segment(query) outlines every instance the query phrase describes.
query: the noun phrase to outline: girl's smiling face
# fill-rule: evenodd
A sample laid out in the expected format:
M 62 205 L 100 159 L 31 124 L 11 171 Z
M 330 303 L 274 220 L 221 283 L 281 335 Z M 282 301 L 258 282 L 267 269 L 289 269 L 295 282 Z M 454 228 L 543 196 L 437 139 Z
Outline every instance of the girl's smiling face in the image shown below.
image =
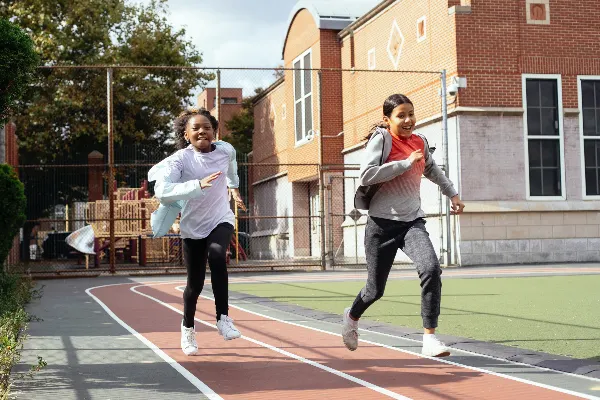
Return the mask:
M 214 130 L 209 119 L 203 115 L 193 115 L 188 121 L 186 127 L 184 136 L 194 147 L 197 151 L 206 152 L 210 152 L 212 143 L 214 139 Z
M 384 116 L 384 121 L 389 124 L 391 133 L 398 137 L 405 139 L 411 136 L 416 123 L 416 118 L 414 114 L 414 108 L 412 104 L 408 103 L 398 105 L 393 110 L 390 117 Z

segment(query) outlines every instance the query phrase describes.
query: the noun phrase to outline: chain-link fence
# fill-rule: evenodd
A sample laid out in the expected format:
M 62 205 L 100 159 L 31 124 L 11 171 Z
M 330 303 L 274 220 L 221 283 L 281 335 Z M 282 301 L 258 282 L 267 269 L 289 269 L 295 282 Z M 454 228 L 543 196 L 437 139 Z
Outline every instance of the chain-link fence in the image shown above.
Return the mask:
M 25 185 L 28 216 L 5 267 L 12 271 L 40 275 L 97 274 L 105 272 L 156 273 L 184 271 L 178 221 L 164 238 L 152 238 L 150 215 L 159 206 L 147 174 L 151 167 L 177 150 L 178 139 L 171 122 L 186 107 L 192 105 L 207 108 L 220 122 L 218 139 L 231 142 L 237 150 L 241 194 L 249 210 L 235 210 L 237 227 L 228 252 L 230 269 L 271 269 L 364 267 L 363 235 L 366 217 L 353 207 L 363 140 L 371 125 L 381 120 L 381 105 L 387 96 L 400 91 L 412 98 L 418 117 L 430 121 L 420 129 L 427 135 L 430 146 L 446 150 L 446 154 L 435 153 L 441 166 L 447 159 L 445 120 L 446 112 L 438 92 L 444 86 L 439 73 L 364 70 L 310 69 L 312 60 L 304 58 L 283 69 L 215 69 L 164 67 L 50 67 L 39 70 L 39 78 L 16 120 L 20 146 L 19 176 Z M 424 208 L 429 220 L 428 228 L 441 257 L 452 245 L 446 204 L 437 188 L 425 185 Z M 85 244 L 96 254 L 87 256 L 65 242 L 69 235 L 87 226 L 93 230 L 93 242 Z

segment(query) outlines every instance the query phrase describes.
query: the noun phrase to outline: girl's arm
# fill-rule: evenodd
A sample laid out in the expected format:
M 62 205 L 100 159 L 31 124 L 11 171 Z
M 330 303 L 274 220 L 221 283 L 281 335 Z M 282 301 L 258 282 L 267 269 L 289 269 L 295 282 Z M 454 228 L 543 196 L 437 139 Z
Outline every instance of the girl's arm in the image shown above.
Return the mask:
M 439 186 L 441 189 L 443 194 L 451 198 L 458 195 L 458 193 L 454 187 L 453 183 L 446 177 L 444 171 L 437 165 L 430 152 L 428 144 L 426 140 L 422 137 L 424 143 L 425 155 L 424 153 L 425 161 L 425 167 L 423 175 L 428 179 Z
M 181 200 L 187 200 L 202 196 L 204 193 L 201 188 L 200 181 L 196 179 L 185 182 L 180 182 L 182 174 L 183 164 L 179 158 L 173 155 L 153 167 L 148 173 L 149 181 L 156 181 L 155 188 L 155 195 L 161 202 L 166 204 Z
M 412 163 L 409 159 L 398 161 L 393 161 L 386 163 L 382 158 L 384 142 L 384 135 L 379 133 L 374 135 L 369 141 L 365 150 L 365 157 L 361 165 L 360 170 L 359 185 L 366 186 L 382 183 L 391 180 L 412 168 Z
M 230 156 L 230 160 L 228 169 L 227 174 L 227 185 L 231 192 L 231 195 L 239 208 L 245 211 L 246 208 L 238 188 L 239 188 L 239 181 L 238 168 L 236 156 L 236 151 L 234 147 L 227 142 L 223 142 L 225 147 L 228 152 Z
M 230 156 L 230 160 L 228 169 L 227 174 L 227 186 L 231 189 L 235 189 L 239 188 L 239 184 L 238 167 L 236 157 L 236 151 L 234 147 L 226 142 L 222 143 L 227 143 L 226 148 Z

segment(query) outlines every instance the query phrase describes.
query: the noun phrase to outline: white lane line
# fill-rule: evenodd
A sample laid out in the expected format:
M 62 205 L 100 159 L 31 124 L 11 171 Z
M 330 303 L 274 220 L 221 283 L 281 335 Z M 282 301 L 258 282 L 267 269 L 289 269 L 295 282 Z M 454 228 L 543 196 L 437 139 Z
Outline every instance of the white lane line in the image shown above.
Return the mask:
M 134 336 L 148 347 L 178 372 L 201 392 L 210 400 L 223 400 L 223 398 L 217 394 L 209 387 L 165 353 L 154 344 L 132 328 L 118 317 L 97 297 L 91 293 L 92 290 L 112 286 L 119 286 L 132 283 L 117 284 L 105 285 L 88 288 L 85 292 L 95 300 L 107 313 L 111 317 Z
M 590 400 L 598 400 L 598 397 L 593 396 L 536 382 L 517 377 L 462 364 L 442 358 L 438 358 L 428 357 L 418 353 L 403 349 L 397 348 L 380 343 L 362 339 L 358 339 L 362 342 L 413 355 L 422 358 L 426 358 L 435 361 L 472 370 L 483 373 L 508 379 L 522 383 L 554 391 Z M 295 326 L 304 328 L 327 334 L 341 337 L 341 334 L 331 332 L 316 328 L 287 321 L 249 310 L 242 307 L 230 304 L 229 306 L 248 313 L 265 318 Z M 533 366 L 525 364 L 520 364 L 524 366 L 544 370 L 555 373 L 561 373 L 556 371 Z M 496 359 L 505 363 L 518 364 L 518 363 L 506 360 Z M 200 296 L 206 299 L 214 300 L 214 298 L 207 296 Z M 585 378 L 582 376 L 572 374 L 577 378 Z M 175 289 L 182 291 L 181 285 Z M 591 380 L 595 380 L 595 378 L 585 377 Z M 375 332 L 365 330 L 366 332 L 373 333 Z M 463 352 L 461 349 L 457 351 Z
M 398 400 L 411 400 L 411 399 L 384 388 L 329 367 L 314 361 L 310 360 L 268 344 L 246 336 L 242 336 L 243 339 L 281 354 L 325 371 L 347 380 L 358 384 L 379 393 Z M 136 290 L 137 288 L 147 286 L 155 286 L 153 285 L 140 285 L 129 288 L 130 290 L 140 295 L 148 298 L 182 315 L 184 312 L 149 295 Z M 197 321 L 202 324 L 216 329 L 216 325 L 209 323 L 197 318 L 193 318 Z

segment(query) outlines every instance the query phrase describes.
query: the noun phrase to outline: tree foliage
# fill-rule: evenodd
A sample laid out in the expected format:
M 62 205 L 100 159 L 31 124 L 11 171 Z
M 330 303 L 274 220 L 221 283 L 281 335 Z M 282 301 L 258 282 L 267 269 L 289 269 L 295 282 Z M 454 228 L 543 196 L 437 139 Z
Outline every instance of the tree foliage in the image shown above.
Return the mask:
M 185 30 L 175 30 L 167 21 L 168 12 L 165 0 L 156 0 L 145 6 L 127 3 L 123 0 L 0 0 L 0 16 L 8 17 L 31 36 L 44 65 L 139 65 L 198 66 L 202 60 L 201 54 L 185 36 Z M 67 163 L 82 161 L 94 149 L 106 154 L 107 138 L 107 78 L 105 69 L 45 69 L 38 72 L 36 81 L 25 94 L 16 119 L 20 144 L 20 163 Z M 114 128 L 116 145 L 145 144 L 141 148 L 168 151 L 172 119 L 188 104 L 188 100 L 195 89 L 206 84 L 213 77 L 200 70 L 114 69 Z
M 247 154 L 252 151 L 252 138 L 254 127 L 254 110 L 253 99 L 265 90 L 261 88 L 255 88 L 255 95 L 243 99 L 241 111 L 226 122 L 226 127 L 231 131 L 231 135 L 223 139 L 233 145 L 238 153 Z
M 34 49 L 33 42 L 27 34 L 16 25 L 4 18 L 0 18 L 0 125 L 6 123 L 10 115 L 12 108 L 25 91 L 35 69 L 39 63 L 39 58 Z

